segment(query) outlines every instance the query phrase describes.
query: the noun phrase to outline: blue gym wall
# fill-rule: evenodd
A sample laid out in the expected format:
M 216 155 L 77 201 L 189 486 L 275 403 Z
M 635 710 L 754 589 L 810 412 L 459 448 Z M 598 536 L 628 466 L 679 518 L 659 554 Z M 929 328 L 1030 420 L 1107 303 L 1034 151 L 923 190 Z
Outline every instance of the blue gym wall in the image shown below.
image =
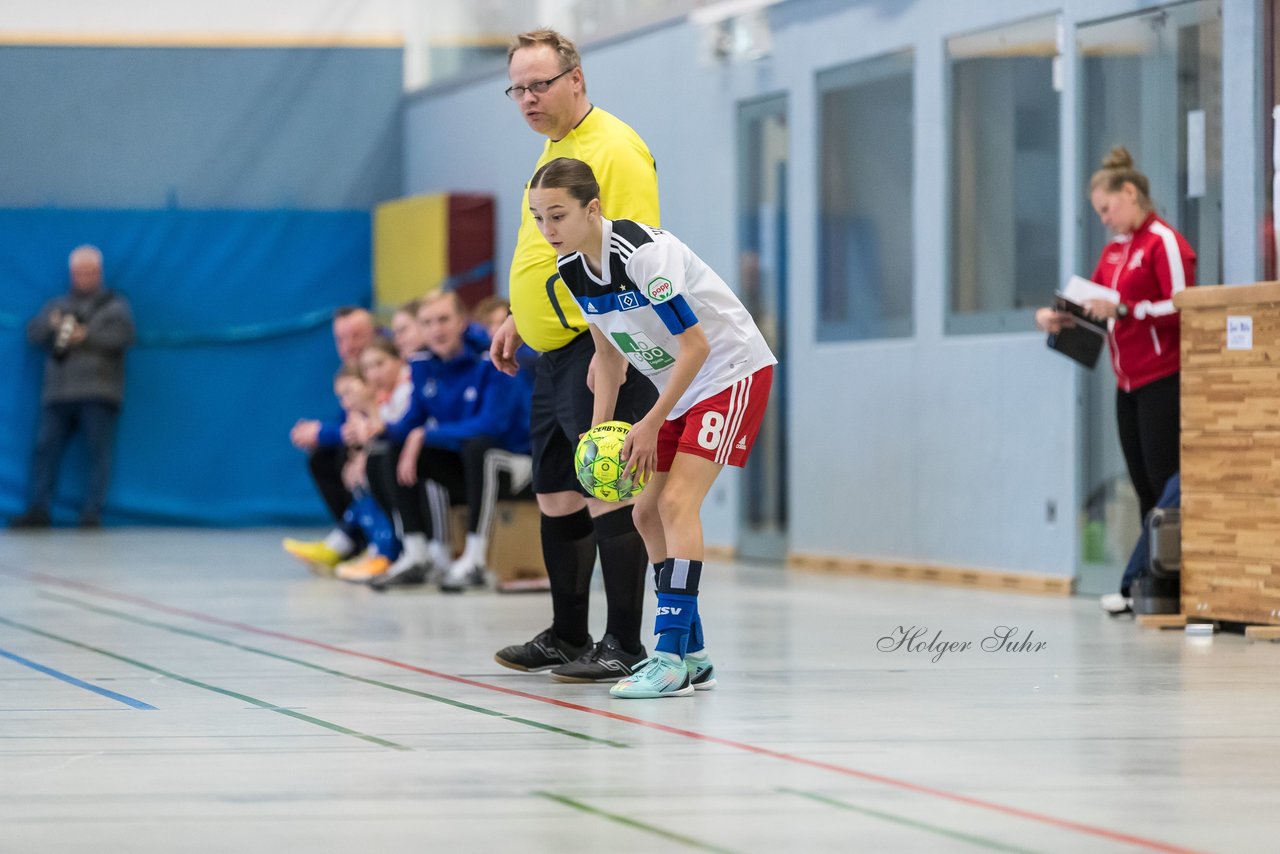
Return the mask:
M 0 47 L 0 114 L 5 129 L 0 137 L 0 205 L 10 207 L 364 209 L 400 193 L 402 136 L 398 114 L 403 80 L 401 49 L 344 48 L 204 48 Z
M 0 355 L 12 368 L 0 394 L 0 514 L 18 512 L 23 502 L 43 357 L 25 344 L 25 321 L 49 298 L 67 290 L 66 254 L 77 244 L 91 242 L 104 250 L 107 283 L 128 295 L 136 314 L 140 344 L 128 355 L 126 392 L 107 513 L 108 523 L 214 524 L 319 523 L 326 516 L 305 472 L 304 457 L 288 444 L 288 428 L 300 417 L 329 417 L 336 410 L 330 383 L 337 361 L 329 328 L 330 311 L 343 304 L 368 304 L 371 292 L 370 207 L 400 193 L 402 53 L 400 49 L 1 47 L 0 52 L 0 165 Z M 69 519 L 81 490 L 80 447 L 73 447 L 59 494 L 58 515 Z
M 111 523 L 228 525 L 319 522 L 324 512 L 307 477 L 303 456 L 288 444 L 288 431 L 298 417 L 329 417 L 335 412 L 331 382 L 336 360 L 329 324 L 333 307 L 368 300 L 371 224 L 367 212 L 269 211 L 197 211 L 0 209 L 0 263 L 5 282 L 0 298 L 0 358 L 11 367 L 0 400 L 0 511 L 12 513 L 21 509 L 36 421 L 44 354 L 25 344 L 25 322 L 50 298 L 66 291 L 66 254 L 79 243 L 90 242 L 104 250 L 106 283 L 130 299 L 140 340 L 127 357 L 126 396 L 121 415 L 107 519 Z M 83 448 L 76 444 L 66 460 L 56 516 L 72 520 L 82 488 Z
M 771 8 L 773 55 L 759 62 L 724 67 L 699 63 L 699 30 L 683 22 L 584 50 L 584 66 L 591 99 L 630 123 L 649 143 L 658 163 L 663 222 L 734 283 L 736 266 L 736 114 L 740 103 L 780 92 L 788 96 L 791 157 L 789 188 L 790 548 L 792 552 L 911 561 L 1072 577 L 1078 564 L 1075 508 L 1080 507 L 1081 378 L 1067 362 L 1046 352 L 1043 336 L 1032 331 L 984 335 L 946 335 L 947 119 L 946 38 L 1057 12 L 1067 27 L 1160 4 L 1133 0 L 991 3 L 944 0 L 792 0 Z M 903 154 L 914 158 L 914 335 L 907 339 L 820 343 L 816 337 L 818 200 L 816 72 L 904 48 L 914 50 L 914 150 Z M 506 76 L 497 68 L 490 76 L 422 91 L 406 106 L 406 190 L 413 193 L 460 187 L 498 195 L 500 265 L 513 250 L 523 185 L 542 146 L 512 104 L 501 101 Z M 1254 0 L 1223 0 L 1223 28 L 1224 86 L 1224 226 L 1227 281 L 1255 281 L 1259 209 L 1256 86 L 1258 8 Z M 1085 180 L 1075 159 L 1077 97 L 1073 51 L 1066 51 L 1063 94 L 1062 277 L 1075 272 L 1077 203 Z M 703 516 L 708 543 L 733 546 L 737 539 L 737 483 L 731 475 L 718 482 Z M 1057 520 L 1046 519 L 1046 500 L 1057 504 Z

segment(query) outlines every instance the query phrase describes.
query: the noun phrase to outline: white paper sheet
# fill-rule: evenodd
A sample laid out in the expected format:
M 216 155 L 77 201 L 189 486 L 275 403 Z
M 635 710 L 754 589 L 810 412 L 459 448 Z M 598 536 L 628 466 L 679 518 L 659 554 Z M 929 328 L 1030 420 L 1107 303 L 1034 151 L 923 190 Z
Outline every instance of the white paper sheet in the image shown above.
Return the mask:
M 1065 287 L 1060 293 L 1064 297 L 1074 303 L 1082 305 L 1091 300 L 1103 300 L 1116 305 L 1119 301 L 1119 295 L 1117 291 L 1097 284 L 1080 276 L 1072 276 Z
M 1227 316 L 1227 350 L 1253 350 L 1253 331 L 1252 316 Z

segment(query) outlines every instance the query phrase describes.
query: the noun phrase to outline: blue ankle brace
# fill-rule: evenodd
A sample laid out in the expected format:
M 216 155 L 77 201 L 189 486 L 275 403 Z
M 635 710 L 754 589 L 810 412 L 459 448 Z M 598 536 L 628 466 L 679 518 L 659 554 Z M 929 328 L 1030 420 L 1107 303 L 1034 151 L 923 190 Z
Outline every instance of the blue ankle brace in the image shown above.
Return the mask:
M 687 641 L 686 654 L 701 652 L 705 647 L 705 643 L 700 616 L 696 612 L 696 603 L 695 605 L 695 615 Z
M 697 597 L 691 595 L 662 592 L 658 594 L 658 605 L 655 622 L 655 632 L 659 637 L 655 647 L 660 651 L 684 656 L 693 624 L 697 616 Z

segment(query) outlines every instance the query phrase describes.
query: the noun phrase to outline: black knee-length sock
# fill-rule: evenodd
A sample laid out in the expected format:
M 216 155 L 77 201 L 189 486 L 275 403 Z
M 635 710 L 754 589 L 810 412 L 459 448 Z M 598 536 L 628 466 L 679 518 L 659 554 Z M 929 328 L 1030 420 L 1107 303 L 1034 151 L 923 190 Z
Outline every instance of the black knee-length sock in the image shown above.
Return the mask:
M 547 568 L 553 604 L 553 631 L 563 642 L 579 647 L 588 640 L 588 616 L 590 581 L 596 558 L 596 543 L 593 536 L 594 526 L 586 508 L 566 516 L 552 517 L 544 514 L 541 518 L 541 535 L 543 555 Z
M 643 616 L 645 574 L 649 565 L 643 540 L 635 528 L 632 517 L 632 507 L 627 506 L 594 518 L 595 541 L 599 551 L 608 608 L 606 633 L 613 635 L 625 651 L 638 654 L 642 648 L 640 634 Z

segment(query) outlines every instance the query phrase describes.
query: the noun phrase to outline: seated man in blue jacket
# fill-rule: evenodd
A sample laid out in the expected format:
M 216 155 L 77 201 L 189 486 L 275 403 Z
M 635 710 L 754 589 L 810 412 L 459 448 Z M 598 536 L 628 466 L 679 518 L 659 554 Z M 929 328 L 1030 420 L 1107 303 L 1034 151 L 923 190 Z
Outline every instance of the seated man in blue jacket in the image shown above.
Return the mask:
M 441 578 L 443 588 L 455 590 L 485 583 L 483 568 L 484 544 L 478 534 L 483 478 L 483 451 L 493 447 L 522 454 L 529 451 L 528 412 L 523 383 L 500 372 L 489 360 L 487 350 L 469 338 L 467 311 L 455 291 L 434 293 L 423 299 L 418 314 L 422 338 L 429 352 L 409 362 L 414 389 L 408 412 L 398 422 L 370 427 L 386 439 L 386 451 L 369 456 L 367 475 L 376 499 L 401 523 L 403 550 L 401 557 L 371 584 L 378 589 L 422 582 L 445 571 L 453 561 L 448 544 L 447 506 L 466 502 L 469 510 L 466 552 L 472 556 L 468 578 Z
M 346 414 L 339 409 L 335 417 L 327 421 L 312 419 L 299 419 L 290 431 L 290 440 L 295 447 L 307 453 L 309 473 L 336 525 L 324 539 L 316 541 L 284 540 L 284 550 L 321 569 L 332 570 L 338 563 L 363 552 L 367 544 L 362 531 L 344 517 L 354 498 L 342 481 L 342 471 L 347 459 L 347 451 L 341 433 Z M 343 365 L 354 365 L 360 354 L 378 334 L 377 322 L 367 309 L 347 305 L 335 311 L 332 324 L 335 347 Z

